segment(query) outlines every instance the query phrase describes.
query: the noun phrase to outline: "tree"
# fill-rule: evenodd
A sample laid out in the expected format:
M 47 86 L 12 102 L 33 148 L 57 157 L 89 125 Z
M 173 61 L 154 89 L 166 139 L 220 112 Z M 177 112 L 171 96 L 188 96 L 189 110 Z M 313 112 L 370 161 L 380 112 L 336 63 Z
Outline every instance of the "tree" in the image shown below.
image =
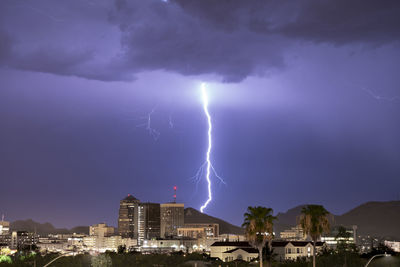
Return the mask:
M 313 242 L 313 267 L 317 266 L 316 265 L 316 257 L 315 259 L 316 251 L 316 243 L 317 241 L 323 233 L 329 233 L 330 229 L 330 225 L 328 217 L 329 213 L 323 206 L 319 205 L 309 205 L 302 208 L 300 219 L 300 224 L 304 232 L 309 236 L 310 236 Z
M 122 245 L 118 246 L 117 252 L 118 254 L 122 254 L 126 252 L 126 246 L 125 245 Z
M 112 260 L 110 256 L 111 255 L 105 254 L 100 254 L 97 256 L 93 256 L 91 259 L 91 266 L 94 267 L 111 267 L 112 265 Z
M 264 266 L 263 265 L 263 253 L 262 255 L 263 248 L 268 240 L 268 247 L 271 252 L 271 245 L 273 237 L 273 223 L 277 218 L 272 215 L 273 209 L 259 206 L 258 206 L 256 207 L 248 207 L 247 211 L 244 215 L 244 222 L 241 226 L 245 228 L 245 233 L 247 238 L 252 246 L 259 250 L 259 255 L 260 267 Z

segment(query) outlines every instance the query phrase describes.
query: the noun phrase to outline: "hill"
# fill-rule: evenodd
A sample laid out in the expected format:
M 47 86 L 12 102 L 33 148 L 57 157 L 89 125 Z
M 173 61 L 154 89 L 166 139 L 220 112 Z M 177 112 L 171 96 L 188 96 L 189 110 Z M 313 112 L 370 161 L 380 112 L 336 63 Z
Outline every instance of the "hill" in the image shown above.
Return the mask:
M 349 225 L 358 225 L 358 233 L 361 235 L 369 235 L 383 237 L 392 237 L 400 240 L 400 201 L 391 201 L 389 202 L 368 202 L 359 206 L 340 216 L 335 216 L 335 220 L 336 224 Z
M 202 213 L 197 210 L 193 208 L 186 208 L 185 210 L 184 219 L 185 223 L 217 223 L 219 224 L 219 228 L 220 234 L 235 234 L 239 235 L 244 233 L 242 228 L 231 224 L 225 221 L 215 217 L 210 216 L 206 214 Z
M 391 237 L 396 239 L 400 239 L 400 201 L 389 201 L 387 202 L 368 202 L 357 207 L 341 215 L 334 215 L 333 221 L 333 225 L 344 225 L 346 226 L 357 225 L 359 235 L 369 235 L 379 237 Z M 275 226 L 275 231 L 278 233 L 295 225 L 297 216 L 300 215 L 301 209 L 306 205 L 302 205 L 291 209 L 284 213 L 277 213 L 278 221 Z
M 35 232 L 40 235 L 57 234 L 62 234 L 79 233 L 88 234 L 89 232 L 89 227 L 87 226 L 81 226 L 75 227 L 71 229 L 61 228 L 55 228 L 52 224 L 47 222 L 45 223 L 40 223 L 36 222 L 31 219 L 26 219 L 28 220 L 18 220 L 11 223 L 10 228 L 11 231 L 24 231 Z

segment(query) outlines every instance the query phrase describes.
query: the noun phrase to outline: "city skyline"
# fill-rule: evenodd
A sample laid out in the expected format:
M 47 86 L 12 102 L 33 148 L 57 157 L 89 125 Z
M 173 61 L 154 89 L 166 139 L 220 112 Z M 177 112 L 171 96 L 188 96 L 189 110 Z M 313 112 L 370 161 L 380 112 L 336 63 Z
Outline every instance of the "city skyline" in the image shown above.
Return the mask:
M 248 206 L 260 205 L 273 208 L 275 214 L 302 204 L 321 204 L 334 214 L 341 214 L 367 201 L 387 201 L 400 199 L 400 85 L 399 68 L 400 5 L 394 0 L 384 4 L 369 0 L 344 3 L 301 1 L 283 4 L 273 1 L 255 1 L 255 6 L 239 2 L 202 0 L 201 5 L 192 0 L 104 1 L 70 1 L 62 3 L 46 0 L 32 2 L 4 0 L 0 2 L 0 180 L 0 213 L 9 221 L 31 218 L 40 222 L 50 222 L 57 227 L 71 227 L 105 222 L 117 227 L 119 201 L 129 194 L 144 202 L 166 203 L 173 201 L 173 186 L 177 186 L 177 202 L 199 210 L 207 195 L 207 184 L 203 177 L 198 184 L 192 179 L 204 160 L 207 147 L 207 124 L 201 98 L 201 83 L 206 84 L 213 125 L 213 165 L 226 184 L 213 180 L 213 200 L 204 212 L 240 226 Z

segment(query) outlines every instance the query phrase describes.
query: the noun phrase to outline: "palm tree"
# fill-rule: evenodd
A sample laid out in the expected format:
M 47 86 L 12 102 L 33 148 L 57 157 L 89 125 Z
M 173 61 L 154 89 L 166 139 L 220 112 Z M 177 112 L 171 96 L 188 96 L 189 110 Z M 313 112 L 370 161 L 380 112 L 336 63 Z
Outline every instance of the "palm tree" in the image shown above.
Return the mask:
M 252 246 L 259 250 L 259 255 L 260 267 L 264 266 L 263 265 L 263 261 L 262 252 L 263 248 L 268 240 L 268 245 L 271 252 L 271 245 L 273 237 L 273 223 L 277 218 L 272 215 L 273 209 L 259 206 L 258 206 L 256 207 L 248 207 L 247 211 L 244 215 L 244 222 L 241 227 L 245 227 L 245 233 L 247 238 Z
M 303 207 L 301 212 L 300 219 L 300 224 L 304 232 L 309 236 L 310 236 L 313 242 L 313 267 L 317 266 L 316 265 L 316 260 L 315 256 L 316 252 L 316 242 L 320 237 L 324 233 L 329 233 L 330 229 L 330 225 L 328 217 L 329 213 L 323 206 L 319 205 L 309 205 L 304 207 Z

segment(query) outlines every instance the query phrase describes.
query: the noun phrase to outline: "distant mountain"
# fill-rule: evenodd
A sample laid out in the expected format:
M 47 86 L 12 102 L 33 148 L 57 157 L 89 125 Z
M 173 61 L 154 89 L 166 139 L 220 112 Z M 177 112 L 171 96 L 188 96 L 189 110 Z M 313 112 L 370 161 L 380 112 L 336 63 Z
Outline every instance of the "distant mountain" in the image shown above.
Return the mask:
M 344 225 L 346 226 L 357 225 L 359 235 L 369 235 L 379 237 L 389 237 L 395 239 L 400 239 L 400 201 L 390 201 L 388 202 L 369 202 L 361 205 L 341 215 L 334 215 L 334 221 L 333 225 Z M 83 233 L 88 234 L 89 230 L 89 226 L 80 226 L 69 229 L 62 228 L 58 229 L 49 223 L 39 223 L 29 219 L 11 222 L 11 230 L 15 231 L 24 230 L 37 233 L 41 235 L 45 235 L 53 233 Z M 210 216 L 192 208 L 186 208 L 184 214 L 185 223 L 219 223 L 220 234 L 243 234 L 243 229 L 218 218 Z M 277 234 L 284 230 L 296 225 L 296 220 L 302 209 L 305 205 L 301 205 L 290 209 L 287 212 L 277 213 L 278 220 L 275 224 L 274 230 Z
M 349 225 L 357 225 L 358 229 L 358 234 L 363 235 L 369 235 L 383 237 L 390 237 L 400 239 L 400 201 L 390 201 L 388 202 L 368 202 L 359 206 L 340 216 L 335 216 L 335 220 L 336 224 Z
M 400 239 L 400 201 L 391 201 L 387 202 L 368 202 L 357 207 L 342 215 L 334 215 L 333 220 L 333 225 L 344 225 L 346 226 L 357 225 L 359 235 L 368 235 L 380 237 L 390 237 Z M 296 225 L 296 217 L 301 214 L 301 209 L 306 205 L 302 205 L 291 209 L 284 213 L 277 213 L 278 220 L 275 226 L 275 232 L 279 233 L 284 230 Z
M 44 236 L 50 234 L 60 234 L 79 233 L 88 234 L 89 232 L 89 227 L 87 226 L 81 226 L 75 227 L 69 230 L 70 229 L 62 228 L 56 228 L 50 223 L 40 223 L 36 222 L 31 219 L 26 219 L 28 220 L 19 220 L 12 222 L 10 226 L 12 232 L 13 231 L 24 231 L 35 232 L 40 235 Z
M 184 214 L 184 219 L 185 223 L 217 223 L 219 224 L 219 228 L 220 234 L 243 234 L 244 232 L 242 228 L 231 224 L 225 221 L 215 217 L 210 216 L 199 211 L 193 208 L 186 208 Z

